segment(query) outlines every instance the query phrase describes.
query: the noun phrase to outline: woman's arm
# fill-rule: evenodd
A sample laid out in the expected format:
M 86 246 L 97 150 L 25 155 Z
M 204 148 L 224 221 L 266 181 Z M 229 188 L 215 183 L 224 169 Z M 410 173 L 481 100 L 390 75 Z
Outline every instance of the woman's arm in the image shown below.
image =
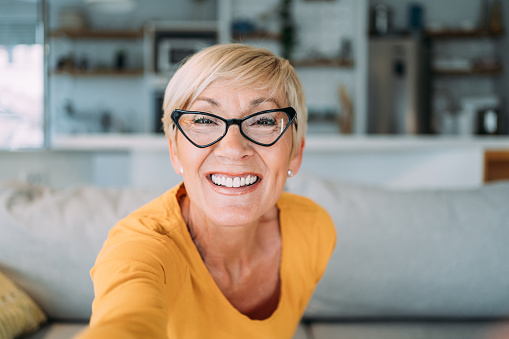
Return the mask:
M 114 237 L 110 237 L 101 251 L 91 272 L 92 279 L 94 283 L 95 297 L 92 307 L 93 311 L 89 329 L 79 335 L 78 339 L 92 338 L 97 339 L 110 338 L 167 338 L 168 306 L 171 301 L 169 291 L 174 290 L 179 278 L 178 269 L 168 272 L 172 268 L 164 267 L 163 263 L 170 265 L 175 262 L 175 257 L 171 258 L 174 251 L 163 240 L 145 235 Z M 175 274 L 175 280 L 168 281 L 166 273 Z

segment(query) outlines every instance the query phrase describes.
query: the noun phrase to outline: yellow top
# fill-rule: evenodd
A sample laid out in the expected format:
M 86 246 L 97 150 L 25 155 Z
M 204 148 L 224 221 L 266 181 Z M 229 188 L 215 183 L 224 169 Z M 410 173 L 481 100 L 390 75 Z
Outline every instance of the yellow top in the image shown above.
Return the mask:
M 182 183 L 119 222 L 111 231 L 91 271 L 95 289 L 95 297 L 90 327 L 78 338 L 152 338 L 200 338 L 284 339 L 292 337 L 315 287 L 322 275 L 335 245 L 336 235 L 333 223 L 326 211 L 309 199 L 288 193 L 283 193 L 278 202 L 282 247 L 282 255 L 280 267 L 281 292 L 278 307 L 271 316 L 263 320 L 252 320 L 233 307 L 222 293 L 205 266 L 191 238 L 181 214 L 178 198 L 186 192 Z

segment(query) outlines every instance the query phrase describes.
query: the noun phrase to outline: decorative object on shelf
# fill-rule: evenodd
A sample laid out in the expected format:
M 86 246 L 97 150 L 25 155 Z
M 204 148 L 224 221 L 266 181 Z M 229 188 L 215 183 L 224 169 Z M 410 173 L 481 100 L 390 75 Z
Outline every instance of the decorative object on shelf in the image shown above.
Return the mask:
M 500 110 L 495 108 L 485 108 L 487 109 L 482 109 L 477 112 L 477 134 L 482 135 L 496 135 L 500 133 Z
M 372 6 L 371 10 L 370 27 L 370 33 L 376 35 L 384 35 L 389 33 L 392 29 L 392 9 L 388 5 L 382 4 L 377 4 Z
M 436 88 L 433 94 L 434 99 L 433 103 L 432 128 L 432 132 L 444 135 L 453 135 L 458 133 L 458 109 L 456 101 L 449 88 Z
M 282 57 L 290 60 L 292 57 L 293 50 L 296 44 L 295 25 L 291 9 L 293 1 L 291 0 L 281 0 L 280 14 L 281 22 L 281 37 Z
M 340 45 L 339 58 L 341 60 L 346 64 L 351 64 L 353 59 L 352 42 L 350 38 L 342 38 L 341 41 Z
M 502 16 L 502 10 L 501 5 L 502 7 L 501 1 L 497 0 L 495 0 L 492 4 L 490 21 L 489 24 L 489 30 L 491 33 L 498 34 L 503 32 L 504 30 Z
M 56 68 L 57 71 L 66 71 L 71 70 L 75 68 L 74 57 L 72 54 L 70 54 L 59 57 L 57 61 Z
M 478 25 L 478 29 L 481 31 L 486 31 L 488 30 L 489 22 L 489 0 L 480 0 L 480 8 L 479 13 L 480 13 Z
M 408 6 L 408 28 L 410 32 L 418 33 L 422 32 L 422 31 L 424 27 L 424 10 L 421 4 L 415 3 L 410 3 Z
M 88 56 L 84 55 L 77 61 L 76 65 L 76 69 L 81 70 L 79 71 L 84 71 L 88 70 L 90 65 L 89 64 Z
M 196 28 L 198 29 L 190 30 L 183 32 L 178 29 L 156 31 L 154 35 L 154 54 L 155 58 L 154 65 L 154 71 L 157 73 L 168 73 L 175 69 L 177 65 L 191 55 L 207 47 L 217 43 L 217 32 L 206 29 Z
M 494 56 L 484 56 L 486 57 L 481 57 L 474 59 L 473 64 L 472 70 L 475 72 L 480 73 L 492 73 L 494 74 L 501 73 L 502 69 L 502 64 L 498 58 Z
M 460 114 L 458 120 L 458 127 L 460 135 L 471 135 L 475 134 L 479 130 L 478 126 L 479 120 L 478 116 L 485 110 L 497 110 L 500 104 L 500 101 L 498 97 L 493 95 L 487 95 L 489 96 L 467 97 L 461 99 L 461 109 Z M 492 122 L 488 122 L 489 126 L 487 127 L 492 127 Z
M 88 18 L 81 8 L 64 7 L 59 11 L 58 16 L 59 27 L 66 30 L 82 30 L 88 28 Z
M 351 134 L 353 131 L 353 104 L 351 99 L 344 85 L 341 85 L 339 89 L 339 96 L 341 104 L 341 114 L 339 120 L 340 130 L 342 134 Z
M 254 34 L 256 31 L 256 27 L 253 21 L 252 21 L 248 19 L 237 19 L 232 22 L 232 34 L 237 36 L 248 35 Z
M 337 135 L 340 130 L 339 116 L 336 108 L 330 107 L 324 106 L 326 107 L 310 107 L 308 110 L 308 126 L 307 133 L 310 135 L 323 135 L 328 134 Z
M 112 126 L 112 117 L 110 112 L 106 111 L 101 114 L 100 121 L 101 128 L 103 133 L 107 133 L 111 132 Z
M 115 57 L 114 68 L 117 70 L 124 70 L 126 67 L 126 60 L 127 56 L 125 50 L 121 49 L 120 49 L 115 53 Z

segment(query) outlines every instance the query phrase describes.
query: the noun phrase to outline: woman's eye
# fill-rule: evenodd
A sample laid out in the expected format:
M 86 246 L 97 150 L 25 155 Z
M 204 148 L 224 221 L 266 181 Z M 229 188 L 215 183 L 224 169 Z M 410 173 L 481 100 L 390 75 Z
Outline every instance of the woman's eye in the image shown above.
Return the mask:
M 211 119 L 204 117 L 199 117 L 194 120 L 194 124 L 199 124 L 203 125 L 210 124 L 214 124 L 215 122 Z
M 276 124 L 274 119 L 273 119 L 266 117 L 261 117 L 255 121 L 255 125 L 272 126 L 273 126 Z

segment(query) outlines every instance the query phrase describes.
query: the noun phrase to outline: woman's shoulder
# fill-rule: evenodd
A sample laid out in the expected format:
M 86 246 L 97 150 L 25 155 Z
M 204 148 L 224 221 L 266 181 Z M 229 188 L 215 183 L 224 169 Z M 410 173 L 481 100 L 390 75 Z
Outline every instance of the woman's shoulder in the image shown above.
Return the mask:
M 285 209 L 295 211 L 299 211 L 305 213 L 313 212 L 317 213 L 323 213 L 327 214 L 326 210 L 311 199 L 307 197 L 300 195 L 288 192 L 283 192 L 278 202 L 278 207 L 281 209 Z
M 176 211 L 172 210 L 171 196 L 176 196 L 172 189 L 133 212 L 116 223 L 110 231 L 98 257 L 98 262 L 117 262 L 121 263 L 126 261 L 142 263 L 152 266 L 174 265 L 181 266 L 186 263 L 182 252 L 183 242 L 183 236 L 179 233 L 181 228 L 180 221 L 181 215 L 175 215 Z M 174 267 L 173 271 L 178 268 Z
M 300 226 L 308 233 L 312 228 L 315 232 L 322 233 L 335 234 L 335 229 L 333 221 L 328 212 L 321 206 L 309 198 L 292 193 L 284 192 L 278 202 L 278 207 L 280 211 L 286 215 L 285 219 L 290 221 L 295 226 Z
M 175 231 L 178 231 L 183 221 L 176 195 L 181 186 L 179 185 L 167 191 L 158 197 L 140 207 L 119 221 L 111 231 L 120 230 L 128 232 L 145 234 L 146 233 L 152 234 L 157 233 L 166 236 Z
M 281 225 L 283 230 L 290 242 L 294 243 L 293 248 L 298 249 L 294 256 L 299 256 L 307 259 L 310 263 L 312 271 L 316 273 L 312 275 L 313 282 L 317 282 L 323 274 L 327 263 L 335 246 L 337 237 L 336 228 L 332 219 L 327 211 L 312 200 L 306 197 L 291 193 L 285 192 L 282 195 L 278 203 L 282 214 L 281 219 Z

